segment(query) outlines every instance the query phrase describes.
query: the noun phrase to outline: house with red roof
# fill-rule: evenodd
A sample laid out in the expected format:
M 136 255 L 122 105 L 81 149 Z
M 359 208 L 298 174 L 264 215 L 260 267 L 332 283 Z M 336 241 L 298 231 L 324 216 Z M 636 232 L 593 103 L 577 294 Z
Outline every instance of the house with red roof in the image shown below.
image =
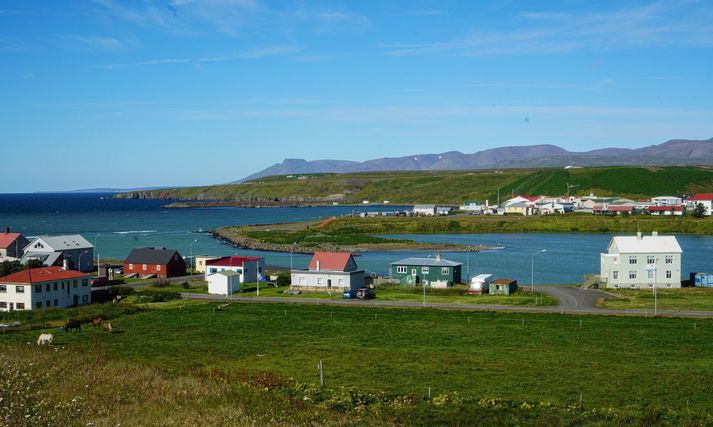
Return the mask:
M 0 258 L 22 258 L 24 248 L 30 243 L 21 233 L 12 233 L 9 227 L 6 227 L 0 234 Z
M 253 283 L 261 280 L 264 275 L 264 257 L 243 256 L 235 255 L 233 256 L 227 256 L 205 261 L 205 277 L 208 282 L 211 275 L 221 272 L 232 271 L 238 273 L 240 276 L 238 280 L 239 283 Z
M 647 211 L 652 215 L 658 216 L 662 215 L 669 216 L 682 216 L 684 213 L 684 206 L 647 206 Z
M 705 209 L 705 215 L 710 216 L 713 211 L 713 193 L 698 193 L 686 199 L 686 208 L 693 211 L 700 203 Z
M 67 270 L 61 267 L 43 267 L 23 270 L 0 278 L 0 311 L 25 310 L 72 307 L 91 303 L 91 288 L 88 275 L 77 271 Z
M 307 269 L 293 269 L 291 273 L 291 288 L 296 290 L 312 292 L 342 292 L 348 290 L 356 290 L 365 286 L 365 278 L 364 269 L 359 269 L 352 253 L 342 252 L 317 252 L 313 256 Z

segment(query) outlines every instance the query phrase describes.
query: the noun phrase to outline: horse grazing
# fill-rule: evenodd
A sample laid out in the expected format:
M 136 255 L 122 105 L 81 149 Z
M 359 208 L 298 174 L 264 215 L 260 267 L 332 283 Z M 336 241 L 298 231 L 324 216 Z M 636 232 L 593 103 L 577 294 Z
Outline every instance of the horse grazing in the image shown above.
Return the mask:
M 111 334 L 113 330 L 111 323 L 107 321 L 103 322 L 103 327 L 104 331 Z
M 98 316 L 92 320 L 92 325 L 95 327 L 97 327 L 101 325 L 104 320 L 102 316 Z
M 64 328 L 65 332 L 70 332 L 73 330 L 78 332 L 81 331 L 81 321 L 71 320 L 66 323 Z
M 43 345 L 51 345 L 53 340 L 53 335 L 51 334 L 41 334 L 37 340 L 37 344 L 38 346 Z

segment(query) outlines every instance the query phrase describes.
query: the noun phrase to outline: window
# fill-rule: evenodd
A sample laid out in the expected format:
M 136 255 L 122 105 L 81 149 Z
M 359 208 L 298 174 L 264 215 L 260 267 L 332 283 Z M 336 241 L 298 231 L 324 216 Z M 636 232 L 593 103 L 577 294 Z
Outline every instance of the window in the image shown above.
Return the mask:
M 88 284 L 88 279 L 82 279 L 82 286 L 88 286 L 89 282 Z
M 132 270 L 134 269 L 134 265 L 133 264 L 129 264 L 129 269 Z
M 40 301 L 36 302 L 35 306 L 37 309 L 41 309 L 42 307 L 42 303 L 43 302 Z
M 7 292 L 7 288 L 6 285 L 0 285 L 0 293 L 5 293 Z
M 7 309 L 7 303 L 5 302 L 0 302 L 0 309 Z
M 299 277 L 299 283 L 300 285 L 304 285 L 305 283 L 305 277 Z
M 448 267 L 442 267 L 441 274 L 444 275 L 449 275 L 450 273 L 450 268 Z
M 619 271 L 613 271 L 612 273 L 612 277 L 614 280 L 618 280 L 619 276 Z
M 637 272 L 633 270 L 630 270 L 629 273 L 629 279 L 636 279 L 637 277 Z
M 83 295 L 82 300 L 83 303 L 87 303 L 88 301 L 88 295 Z
M 16 286 L 16 293 L 24 293 L 24 286 Z
M 636 289 L 636 285 L 632 284 L 630 285 L 630 289 Z
M 37 293 L 41 293 L 42 291 L 42 287 L 41 285 L 37 285 L 35 288 L 35 292 Z
M 422 274 L 428 274 L 429 272 L 429 267 L 425 266 L 424 265 L 421 269 Z
M 667 284 L 667 288 L 672 288 L 672 284 Z
M 665 259 L 665 263 L 668 264 L 672 264 L 674 259 L 673 255 L 666 255 Z
M 317 285 L 322 285 L 322 278 L 317 278 Z
M 57 307 L 58 305 L 58 299 L 54 299 L 54 306 Z
M 405 266 L 397 266 L 397 273 L 402 274 L 406 274 L 407 272 L 407 267 Z
M 630 256 L 629 259 L 629 264 L 637 264 L 637 257 L 635 256 Z
M 672 277 L 672 272 L 671 270 L 667 270 L 666 273 L 666 277 L 667 279 L 671 279 Z
M 653 256 L 647 256 L 647 264 L 654 264 L 655 262 L 655 260 Z
M 25 308 L 25 304 L 23 303 L 16 303 L 16 309 L 20 310 L 24 310 Z
M 210 268 L 209 270 L 209 274 L 210 273 L 212 274 L 217 272 L 217 269 L 215 268 Z
M 75 280 L 73 282 L 73 288 L 77 288 L 78 284 L 78 282 L 79 281 Z
M 156 271 L 161 271 L 161 265 L 157 265 L 156 267 Z
M 619 285 L 617 284 L 618 285 L 614 285 L 614 287 L 615 289 L 619 289 Z
M 648 272 L 647 270 L 647 278 L 649 279 L 653 279 L 654 277 L 654 272 L 653 270 L 649 270 Z
M 47 282 L 45 290 L 48 292 L 52 291 L 51 290 L 51 285 L 52 284 L 48 283 Z
M 52 302 L 51 300 L 47 300 L 45 303 L 45 307 L 50 308 L 52 307 Z
M 145 272 L 147 269 L 147 264 L 143 264 L 142 267 L 142 268 Z
M 344 282 L 345 283 L 343 278 L 339 278 L 341 279 L 338 279 L 339 286 L 342 287 L 344 286 Z
M 53 284 L 53 290 L 56 291 L 58 290 L 58 283 L 56 282 L 54 283 Z

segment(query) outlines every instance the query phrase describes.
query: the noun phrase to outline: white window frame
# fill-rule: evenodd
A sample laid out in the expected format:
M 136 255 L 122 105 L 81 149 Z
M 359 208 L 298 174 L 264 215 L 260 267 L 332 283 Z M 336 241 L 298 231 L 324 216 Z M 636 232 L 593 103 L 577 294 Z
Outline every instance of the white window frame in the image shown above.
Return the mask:
M 672 264 L 674 259 L 674 256 L 672 255 L 666 255 L 665 258 L 665 263 L 668 264 Z
M 406 266 L 397 266 L 397 274 L 407 274 L 408 269 L 407 268 Z
M 638 275 L 636 270 L 630 270 L 629 273 L 629 278 L 630 280 L 637 279 L 637 277 Z
M 612 279 L 614 280 L 618 280 L 619 278 L 619 272 L 620 271 L 616 270 L 612 272 L 613 274 Z
M 629 256 L 629 264 L 632 265 L 637 264 L 637 257 L 635 256 Z
M 148 264 L 142 264 L 142 270 L 145 271 L 146 271 L 148 266 L 146 265 Z
M 666 277 L 667 279 L 671 279 L 672 277 L 672 272 L 671 270 L 667 270 L 666 273 Z
M 441 272 L 442 275 L 450 275 L 450 267 L 442 267 Z
M 429 274 L 429 272 L 430 270 L 428 266 L 422 266 L 421 269 L 421 273 L 424 274 Z
M 161 267 L 162 267 L 161 265 L 157 265 L 156 267 L 156 271 L 161 271 Z
M 15 288 L 15 292 L 24 294 L 25 293 L 24 289 L 24 285 L 17 285 Z
M 652 270 L 648 270 L 647 273 L 647 278 L 649 279 L 653 279 L 654 277 L 654 271 Z
M 647 264 L 655 264 L 655 257 L 653 256 L 647 256 Z

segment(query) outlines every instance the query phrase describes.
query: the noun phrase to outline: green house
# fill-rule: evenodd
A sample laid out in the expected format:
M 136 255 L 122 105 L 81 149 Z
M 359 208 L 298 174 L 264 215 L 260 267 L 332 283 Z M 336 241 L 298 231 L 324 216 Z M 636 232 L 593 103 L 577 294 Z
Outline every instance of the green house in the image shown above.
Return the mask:
M 460 263 L 443 259 L 439 256 L 435 258 L 407 258 L 390 264 L 390 275 L 392 279 L 398 280 L 401 285 L 410 285 L 412 286 L 425 284 L 432 286 L 450 286 L 461 281 L 461 276 L 462 264 Z

